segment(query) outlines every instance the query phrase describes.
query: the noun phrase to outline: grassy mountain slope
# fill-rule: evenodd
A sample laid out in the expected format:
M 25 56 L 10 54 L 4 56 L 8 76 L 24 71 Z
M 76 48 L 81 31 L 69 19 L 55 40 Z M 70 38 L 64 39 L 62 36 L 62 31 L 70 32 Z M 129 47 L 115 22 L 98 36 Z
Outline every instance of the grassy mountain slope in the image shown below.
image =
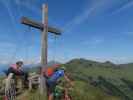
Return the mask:
M 116 65 L 110 62 L 111 63 L 101 63 L 88 60 L 82 59 L 75 59 L 71 61 L 67 63 L 66 62 L 66 67 L 67 67 L 69 72 L 72 73 L 78 73 L 82 75 L 97 77 L 98 76 L 103 76 L 109 78 L 113 78 L 117 79 L 118 78 L 123 78 L 121 77 L 128 79 L 133 80 L 133 76 L 132 78 L 133 74 L 132 72 L 133 70 L 133 65 L 130 64 L 129 67 L 127 63 L 125 67 L 124 63 L 123 65 Z
M 133 75 L 132 70 L 133 72 L 133 68 L 132 64 L 125 64 L 117 65 L 112 63 L 108 61 L 104 63 L 97 62 L 84 59 L 74 59 L 68 62 L 69 63 L 63 64 L 66 66 L 67 70 L 67 71 L 70 75 L 70 76 L 74 81 L 74 89 L 72 93 L 73 100 L 133 100 L 133 99 L 122 99 L 127 96 L 128 93 L 129 97 L 133 97 L 132 92 L 131 94 L 132 90 L 128 87 L 132 86 L 131 81 L 129 85 L 128 85 L 120 80 L 122 78 L 132 81 L 133 81 Z M 27 91 L 25 94 L 19 97 L 19 100 L 23 99 L 28 100 L 44 100 L 43 97 L 39 96 L 39 95 L 38 91 L 34 91 L 30 92 Z M 108 81 L 104 83 L 101 79 L 100 82 L 98 86 L 92 85 L 90 81 L 90 78 L 92 78 L 97 81 L 99 82 L 98 78 L 99 76 L 104 78 Z M 114 94 L 110 93 L 109 91 L 111 86 L 115 86 L 111 89 Z M 110 82 L 109 86 L 108 83 L 108 82 Z M 36 70 L 38 69 L 34 69 L 34 71 Z M 119 93 L 119 91 L 121 92 L 123 93 Z

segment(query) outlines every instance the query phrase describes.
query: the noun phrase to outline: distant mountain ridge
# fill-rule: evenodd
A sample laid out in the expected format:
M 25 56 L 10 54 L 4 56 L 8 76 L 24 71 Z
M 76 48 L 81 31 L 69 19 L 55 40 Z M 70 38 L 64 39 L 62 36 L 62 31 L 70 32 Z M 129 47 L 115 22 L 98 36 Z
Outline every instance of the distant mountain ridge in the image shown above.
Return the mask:
M 77 59 L 73 59 L 66 63 L 68 65 L 73 65 L 77 66 L 78 64 L 78 66 L 82 65 L 84 67 L 109 67 L 118 68 L 119 67 L 123 68 L 127 67 L 125 68 L 129 67 L 133 67 L 133 63 L 121 64 L 115 64 L 110 61 L 101 62 L 90 60 L 89 60 L 82 58 L 75 58 Z M 34 68 L 35 70 L 37 66 L 38 67 L 42 65 L 39 63 L 37 64 L 32 64 L 26 65 L 25 64 L 24 69 L 28 70 Z M 2 71 L 8 68 L 10 66 L 5 64 L 0 64 L 0 73 L 4 72 Z M 56 61 L 49 61 L 48 66 L 50 66 L 54 64 L 62 64 L 60 62 Z
M 133 63 L 128 63 L 126 64 L 119 64 L 119 66 L 128 68 L 129 66 L 130 68 L 133 67 Z
M 71 64 L 75 65 L 73 64 L 77 65 L 81 65 L 85 67 L 85 66 L 88 67 L 115 67 L 113 68 L 117 67 L 115 68 L 122 67 L 133 67 L 133 63 L 121 64 L 114 64 L 113 62 L 109 61 L 101 62 L 90 60 L 89 60 L 82 58 L 77 58 L 79 59 L 75 58 L 77 59 L 72 59 L 72 60 L 66 63 L 66 64 L 70 64 L 71 66 Z

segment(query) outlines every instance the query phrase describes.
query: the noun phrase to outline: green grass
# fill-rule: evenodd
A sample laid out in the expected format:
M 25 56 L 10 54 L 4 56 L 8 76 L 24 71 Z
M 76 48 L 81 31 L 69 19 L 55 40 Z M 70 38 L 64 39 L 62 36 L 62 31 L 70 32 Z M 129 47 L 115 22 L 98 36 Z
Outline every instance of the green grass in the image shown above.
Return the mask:
M 102 76 L 106 78 L 111 78 L 116 79 L 121 78 L 125 78 L 133 81 L 133 71 L 132 73 L 133 69 L 132 67 L 124 68 L 117 68 L 107 67 L 97 66 L 93 67 L 85 66 L 87 67 L 82 66 L 82 63 L 81 65 L 73 64 L 68 64 L 67 67 L 68 67 L 68 71 L 71 73 L 76 73 L 74 72 L 85 75 L 86 76 L 94 76 L 92 77 Z
M 18 97 L 18 100 L 46 100 L 46 97 L 44 95 L 40 95 L 40 94 L 38 90 L 34 90 L 32 91 L 26 91 L 21 95 Z
M 102 91 L 100 91 L 102 90 L 96 87 L 94 87 L 84 82 L 79 81 L 75 81 L 75 83 L 73 95 L 73 100 L 122 100 L 120 98 L 112 96 L 110 96 L 106 94 Z
M 74 100 L 122 100 L 119 98 L 114 96 L 110 96 L 106 94 L 98 88 L 92 86 L 84 82 L 79 81 L 75 81 L 74 83 L 74 87 L 73 91 L 71 95 L 73 99 Z M 31 92 L 27 92 L 20 97 L 19 96 L 19 100 L 22 100 L 20 99 L 25 100 L 46 100 L 44 96 L 40 96 L 39 92 L 37 91 L 33 91 Z
M 124 87 L 120 87 L 119 85 L 124 83 L 121 83 L 120 78 L 124 78 L 133 81 L 133 67 L 119 68 L 115 68 L 115 67 L 111 65 L 111 66 L 106 64 L 106 66 L 95 62 L 85 61 L 74 61 L 76 62 L 71 62 L 67 64 L 65 64 L 67 68 L 67 72 L 71 74 L 75 74 L 84 78 L 84 77 L 88 77 L 90 76 L 94 78 L 97 78 L 98 76 L 102 76 L 107 79 L 111 79 L 111 82 L 122 89 Z M 97 87 L 95 87 L 91 85 L 86 81 L 82 80 L 74 79 L 74 87 L 73 91 L 71 95 L 72 95 L 73 100 L 123 100 L 119 97 L 111 96 L 105 93 L 101 88 Z M 33 91 L 31 92 L 27 91 L 22 95 L 20 96 L 18 100 L 46 100 L 44 96 L 40 96 L 39 92 L 37 91 Z

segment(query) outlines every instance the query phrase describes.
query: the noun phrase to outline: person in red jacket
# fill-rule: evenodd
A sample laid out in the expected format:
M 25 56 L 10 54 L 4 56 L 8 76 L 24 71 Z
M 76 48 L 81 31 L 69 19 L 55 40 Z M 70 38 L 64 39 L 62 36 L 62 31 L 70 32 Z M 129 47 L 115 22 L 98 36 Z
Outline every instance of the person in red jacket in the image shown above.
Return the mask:
M 17 76 L 21 78 L 22 78 L 23 82 L 24 82 L 24 86 L 27 85 L 28 81 L 28 73 L 22 70 L 23 62 L 21 61 L 17 61 L 16 64 L 12 64 L 5 73 L 6 73 L 7 77 L 10 73 L 13 73 L 13 77 L 15 80 L 16 76 Z

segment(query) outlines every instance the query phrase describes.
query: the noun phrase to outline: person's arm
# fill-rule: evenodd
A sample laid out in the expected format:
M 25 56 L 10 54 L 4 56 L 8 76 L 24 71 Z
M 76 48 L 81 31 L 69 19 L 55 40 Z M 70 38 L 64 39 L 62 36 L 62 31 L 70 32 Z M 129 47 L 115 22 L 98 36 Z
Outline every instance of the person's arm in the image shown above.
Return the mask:
M 64 77 L 67 82 L 71 84 L 70 85 L 74 86 L 73 85 L 73 82 L 70 80 L 66 74 L 64 74 Z
M 14 71 L 13 70 L 10 66 L 6 72 L 7 77 L 10 73 L 14 73 Z
M 22 74 L 24 73 L 19 70 L 14 69 L 11 67 L 10 67 L 7 72 L 7 76 L 8 75 L 11 73 L 13 73 L 15 75 L 24 75 Z

